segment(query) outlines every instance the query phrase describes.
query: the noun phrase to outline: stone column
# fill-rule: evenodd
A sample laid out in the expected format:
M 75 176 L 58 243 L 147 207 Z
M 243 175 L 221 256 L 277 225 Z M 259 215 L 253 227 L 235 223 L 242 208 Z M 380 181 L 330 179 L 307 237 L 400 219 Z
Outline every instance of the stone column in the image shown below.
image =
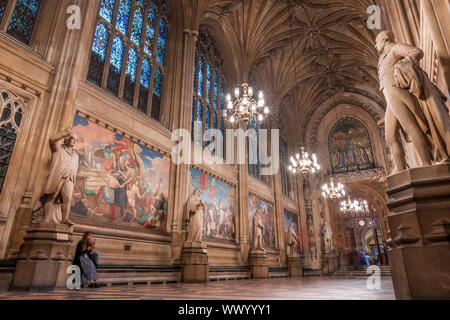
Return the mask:
M 74 248 L 72 244 L 73 227 L 41 222 L 43 223 L 33 223 L 28 230 L 20 249 L 19 256 L 17 260 L 12 285 L 12 289 L 33 290 L 31 289 L 48 290 L 52 290 L 56 288 L 65 288 L 68 276 L 70 275 L 65 272 L 72 262 Z
M 396 299 L 450 299 L 450 164 L 445 164 L 411 169 L 392 175 L 387 178 L 390 215 L 388 216 L 392 238 L 392 248 L 389 252 L 389 261 L 391 268 Z

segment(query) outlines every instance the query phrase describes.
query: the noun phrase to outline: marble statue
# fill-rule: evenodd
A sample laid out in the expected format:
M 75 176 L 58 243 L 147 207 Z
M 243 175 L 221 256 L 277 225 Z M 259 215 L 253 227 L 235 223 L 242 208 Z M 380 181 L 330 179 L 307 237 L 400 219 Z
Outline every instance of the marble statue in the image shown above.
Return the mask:
M 202 190 L 200 188 L 196 188 L 192 194 L 187 201 L 187 205 L 185 219 L 186 222 L 189 222 L 188 231 L 187 242 L 202 242 L 203 224 L 203 213 L 205 209 L 205 203 L 201 199 L 201 194 Z
M 288 229 L 287 240 L 288 250 L 288 254 L 292 255 L 296 255 L 298 246 L 298 237 L 297 237 L 293 222 L 292 221 Z
M 326 222 L 322 224 L 321 231 L 322 236 L 325 250 L 331 250 L 332 248 L 332 231 L 329 225 Z
M 73 225 L 69 218 L 71 201 L 78 169 L 78 155 L 74 149 L 78 141 L 78 137 L 72 133 L 72 128 L 68 128 L 50 137 L 49 142 L 52 153 L 51 164 L 46 177 L 43 194 L 39 200 L 39 210 L 43 209 L 43 221 L 51 223 Z M 58 141 L 64 139 L 62 144 L 59 146 Z
M 261 210 L 257 209 L 253 217 L 253 244 L 252 249 L 257 250 L 265 251 L 262 240 L 263 235 L 264 231 L 264 225 L 261 216 Z
M 392 151 L 394 166 L 393 173 L 404 170 L 408 168 L 405 158 L 405 153 L 399 136 L 399 132 L 403 133 L 405 140 L 412 143 L 418 155 L 422 166 L 449 162 L 450 146 L 450 119 L 445 103 L 446 97 L 429 79 L 425 72 L 419 67 L 419 62 L 424 56 L 423 52 L 418 48 L 404 44 L 394 42 L 393 34 L 388 31 L 382 31 L 376 38 L 376 47 L 380 55 L 378 69 L 380 88 L 386 98 L 387 104 L 385 119 L 385 134 L 387 143 Z
M 309 212 L 307 215 L 307 222 L 308 236 L 314 236 L 314 225 L 313 221 L 312 216 Z

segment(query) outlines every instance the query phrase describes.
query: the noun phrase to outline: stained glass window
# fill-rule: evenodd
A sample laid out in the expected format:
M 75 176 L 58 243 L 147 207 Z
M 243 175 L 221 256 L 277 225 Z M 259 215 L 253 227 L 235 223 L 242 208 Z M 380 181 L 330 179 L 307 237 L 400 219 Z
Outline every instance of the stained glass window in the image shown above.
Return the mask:
M 167 12 L 165 1 L 135 0 L 102 0 L 99 12 L 98 22 L 94 35 L 87 79 L 91 82 L 103 88 L 139 110 L 159 120 L 160 116 L 160 108 L 164 78 L 166 71 L 165 65 L 166 45 L 169 30 Z
M 279 142 L 280 148 L 280 167 L 281 173 L 282 191 L 284 194 L 289 196 L 291 191 L 290 186 L 290 178 L 289 173 L 287 169 L 289 165 L 288 156 L 288 150 L 286 139 L 283 137 L 285 136 L 283 128 L 284 128 L 282 121 L 280 121 L 281 133 Z
M 247 140 L 252 141 L 252 145 L 247 144 L 248 151 L 247 149 L 248 170 L 248 174 L 263 181 L 264 177 L 261 175 L 261 171 L 262 165 L 260 155 L 260 150 L 264 147 L 260 138 L 261 136 L 261 130 L 262 128 L 260 123 L 255 121 L 249 121 L 249 129 L 253 129 L 252 134 Z M 249 87 L 252 87 L 254 92 L 259 92 L 256 88 L 249 83 Z
M 136 67 L 138 63 L 138 56 L 136 51 L 134 48 L 130 48 L 132 49 L 129 49 L 127 62 L 126 69 L 126 74 L 124 91 L 124 95 L 123 99 L 129 103 L 133 101 L 134 96 L 134 92 L 136 77 L 136 71 L 137 73 Z
M 139 46 L 141 41 L 141 37 L 143 24 L 143 19 L 145 7 L 144 6 L 144 0 L 138 0 L 136 4 L 136 8 L 134 14 L 132 29 L 131 34 L 131 39 L 135 44 Z
M 203 132 L 211 128 L 220 129 L 225 140 L 225 133 L 224 135 L 225 126 L 222 114 L 224 104 L 225 80 L 223 76 L 223 67 L 222 69 L 223 60 L 217 47 L 214 38 L 204 26 L 200 26 L 199 39 L 197 43 L 194 70 L 194 87 L 193 89 L 194 95 L 192 112 L 196 114 L 195 119 L 203 122 Z M 198 110 L 200 105 L 203 110 Z M 219 99 L 219 92 L 221 96 Z
M 96 28 L 95 36 L 93 44 L 92 51 L 98 55 L 99 56 L 101 61 L 104 61 L 106 56 L 107 45 L 109 36 L 109 33 L 105 24 L 98 24 Z
M 0 92 L 0 195 L 5 182 L 8 169 L 17 137 L 20 132 L 20 127 L 23 114 L 23 105 L 19 98 L 12 95 L 9 91 L 4 90 Z
M 105 24 L 103 23 L 99 23 L 96 28 L 95 35 L 92 47 L 92 51 L 89 69 L 87 78 L 92 82 L 98 85 L 101 85 L 101 76 L 102 76 L 105 63 L 105 59 L 107 50 L 107 46 L 109 37 L 109 33 Z
M 158 39 L 158 43 L 157 62 L 162 66 L 164 66 L 165 53 L 166 49 L 167 29 L 167 25 L 164 19 L 163 18 L 160 22 L 159 35 Z
M 120 76 L 122 65 L 123 56 L 124 50 L 124 44 L 122 39 L 118 34 L 114 39 L 111 54 L 110 61 L 110 65 L 107 84 L 107 88 L 115 95 L 117 95 L 120 81 Z
M 119 2 L 118 16 L 117 17 L 116 27 L 122 34 L 126 35 L 127 31 L 128 23 L 130 12 L 130 10 L 131 0 L 118 0 Z
M 41 5 L 41 0 L 17 0 L 16 5 L 14 9 L 7 29 L 7 33 L 15 38 L 20 41 L 28 45 L 30 41 L 33 30 L 37 17 L 39 9 Z
M 100 11 L 99 15 L 104 18 L 107 22 L 111 23 L 112 22 L 114 7 L 115 0 L 102 0 Z
M 154 7 L 149 10 L 149 15 L 147 21 L 146 35 L 146 39 L 144 49 L 145 52 L 151 56 L 153 55 L 153 50 L 155 34 L 156 16 Z

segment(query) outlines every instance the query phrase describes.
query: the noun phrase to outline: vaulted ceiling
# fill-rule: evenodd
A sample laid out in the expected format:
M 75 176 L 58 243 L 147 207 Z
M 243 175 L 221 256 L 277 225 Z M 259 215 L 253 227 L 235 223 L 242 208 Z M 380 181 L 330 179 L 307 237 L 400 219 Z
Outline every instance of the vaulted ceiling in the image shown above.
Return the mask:
M 323 101 L 333 96 L 348 96 L 348 92 L 368 97 L 379 104 L 385 104 L 382 95 L 378 92 L 377 67 L 378 55 L 374 47 L 377 30 L 368 30 L 366 22 L 368 17 L 367 8 L 374 4 L 374 0 L 205 0 L 203 16 L 218 20 L 231 54 L 228 58 L 237 75 L 236 81 L 249 81 L 254 85 L 264 90 L 269 97 L 273 115 L 280 117 L 287 129 L 299 137 L 303 135 L 306 124 Z M 384 21 L 384 28 L 388 22 Z

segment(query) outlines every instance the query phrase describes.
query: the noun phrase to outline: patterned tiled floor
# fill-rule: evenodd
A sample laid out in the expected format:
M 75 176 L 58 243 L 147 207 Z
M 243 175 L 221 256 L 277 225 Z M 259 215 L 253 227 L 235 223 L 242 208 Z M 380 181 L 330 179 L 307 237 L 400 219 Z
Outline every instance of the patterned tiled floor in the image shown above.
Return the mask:
M 204 284 L 180 284 L 127 287 L 119 287 L 77 290 L 79 291 L 63 290 L 48 292 L 0 292 L 0 300 L 37 300 L 41 299 L 64 300 L 108 300 L 112 299 L 125 300 L 145 300 L 149 299 L 170 300 L 210 300 L 214 299 L 239 300 L 318 300 L 323 299 L 336 300 L 340 299 L 351 300 L 355 299 L 362 300 L 391 300 L 395 299 L 391 278 L 381 278 L 381 289 L 367 289 L 366 278 L 354 278 L 350 279 L 329 277 L 325 278 L 315 277 L 313 278 L 292 278 L 211 282 Z

